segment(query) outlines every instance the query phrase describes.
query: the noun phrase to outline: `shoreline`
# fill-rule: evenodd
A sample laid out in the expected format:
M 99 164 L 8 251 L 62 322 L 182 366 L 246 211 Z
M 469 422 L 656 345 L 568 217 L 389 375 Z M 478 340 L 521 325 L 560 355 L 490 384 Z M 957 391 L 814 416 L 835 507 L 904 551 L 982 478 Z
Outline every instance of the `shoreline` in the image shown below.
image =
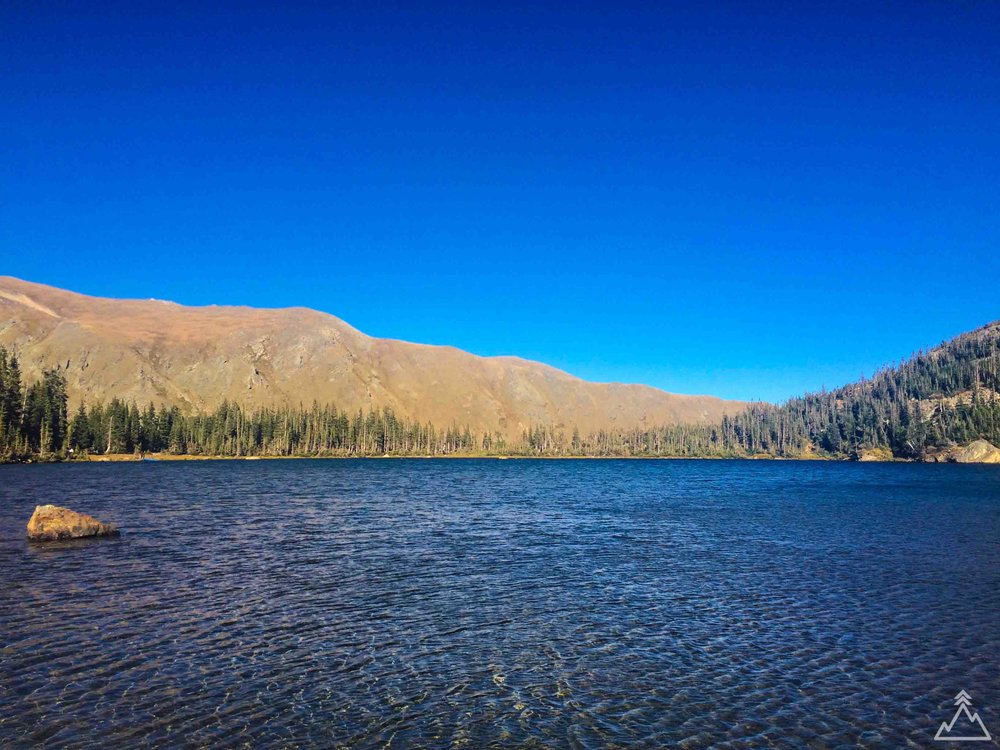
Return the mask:
M 341 454 L 319 455 L 255 455 L 243 456 L 159 453 L 137 454 L 102 454 L 59 456 L 32 456 L 23 460 L 0 460 L 0 464 L 150 463 L 159 462 L 317 460 L 401 460 L 405 459 L 424 460 L 577 460 L 606 461 L 616 460 L 645 461 L 778 461 L 864 463 L 914 463 L 918 464 L 957 463 L 986 464 L 995 461 L 958 461 L 932 457 L 928 460 L 894 457 L 887 452 L 867 453 L 860 458 L 849 455 L 830 455 L 811 453 L 798 456 L 777 456 L 766 454 L 731 456 L 605 455 L 547 455 L 456 453 L 440 455 L 400 454 L 360 455 Z
M 811 455 L 791 457 L 762 455 L 742 456 L 651 456 L 638 455 L 626 456 L 560 455 L 520 455 L 474 454 L 419 455 L 386 454 L 380 455 L 299 455 L 277 456 L 245 456 L 178 454 L 159 453 L 140 456 L 133 454 L 103 454 L 65 459 L 62 463 L 130 463 L 155 462 L 223 461 L 292 460 L 395 460 L 406 459 L 429 460 L 590 460 L 653 460 L 686 461 L 718 460 L 729 461 L 786 461 L 866 463 L 922 463 L 909 459 L 899 458 L 859 461 L 847 457 Z
M 437 456 L 388 454 L 378 455 L 276 456 L 249 456 L 197 455 L 189 453 L 151 453 L 140 457 L 129 452 L 60 458 L 41 458 L 36 456 L 23 460 L 5 461 L 0 459 L 0 466 L 23 464 L 141 463 L 219 461 L 333 461 L 414 460 L 431 461 L 435 460 L 544 461 L 787 461 L 843 463 L 854 464 L 866 463 L 883 464 L 963 464 L 984 465 L 995 462 L 986 461 L 920 460 L 909 458 L 867 458 L 859 460 L 850 456 L 824 456 L 816 455 L 794 456 L 587 456 L 574 455 L 552 456 L 499 455 L 491 454 L 450 454 Z

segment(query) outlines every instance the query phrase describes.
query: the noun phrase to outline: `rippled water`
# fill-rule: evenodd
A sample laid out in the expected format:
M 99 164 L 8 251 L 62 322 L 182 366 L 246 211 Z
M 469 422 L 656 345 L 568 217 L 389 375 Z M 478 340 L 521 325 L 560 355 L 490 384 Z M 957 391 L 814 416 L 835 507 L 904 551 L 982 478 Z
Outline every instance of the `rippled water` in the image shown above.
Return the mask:
M 951 698 L 964 687 L 994 737 L 1000 734 L 1000 467 L 696 461 L 345 460 L 0 466 L 0 745 L 119 748 L 224 746 L 281 747 L 930 747 L 938 725 L 953 714 Z M 38 545 L 23 541 L 25 522 L 37 502 L 62 503 L 121 525 L 121 539 Z

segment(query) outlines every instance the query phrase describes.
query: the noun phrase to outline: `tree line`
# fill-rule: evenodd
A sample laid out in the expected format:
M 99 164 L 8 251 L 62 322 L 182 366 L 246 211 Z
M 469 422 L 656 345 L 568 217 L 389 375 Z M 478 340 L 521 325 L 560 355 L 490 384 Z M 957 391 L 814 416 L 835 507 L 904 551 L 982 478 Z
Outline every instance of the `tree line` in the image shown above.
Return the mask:
M 599 431 L 582 436 L 578 429 L 538 425 L 525 430 L 518 439 L 508 440 L 499 432 L 478 434 L 466 427 L 440 428 L 397 416 L 390 408 L 349 413 L 330 405 L 247 409 L 227 401 L 208 413 L 183 413 L 178 407 L 137 406 L 114 397 L 109 403 L 79 404 L 70 418 L 65 377 L 56 369 L 44 371 L 39 381 L 24 385 L 16 356 L 0 346 L 0 459 L 11 461 L 34 457 L 59 458 L 112 453 L 162 453 L 220 456 L 294 456 L 453 455 L 746 457 L 756 455 L 791 457 L 813 454 L 841 457 L 880 447 L 898 457 L 919 459 L 938 449 L 983 438 L 1000 445 L 1000 325 L 995 324 L 961 336 L 933 350 L 919 353 L 896 366 L 884 368 L 871 377 L 835 390 L 803 395 L 780 405 L 755 403 L 715 424 L 666 426 L 622 431 Z
M 0 460 L 8 460 L 35 455 L 57 455 L 65 452 L 68 432 L 66 379 L 57 369 L 46 370 L 39 381 L 23 386 L 18 358 L 0 346 Z
M 376 409 L 349 414 L 333 406 L 314 404 L 308 408 L 279 407 L 250 410 L 226 401 L 209 413 L 184 414 L 176 406 L 158 409 L 151 403 L 144 409 L 118 399 L 112 399 L 108 404 L 80 405 L 69 423 L 67 448 L 75 453 L 167 453 L 238 457 L 242 456 L 349 455 L 443 455 L 476 450 L 477 442 L 469 428 L 436 429 L 433 424 L 397 418 L 391 409 Z

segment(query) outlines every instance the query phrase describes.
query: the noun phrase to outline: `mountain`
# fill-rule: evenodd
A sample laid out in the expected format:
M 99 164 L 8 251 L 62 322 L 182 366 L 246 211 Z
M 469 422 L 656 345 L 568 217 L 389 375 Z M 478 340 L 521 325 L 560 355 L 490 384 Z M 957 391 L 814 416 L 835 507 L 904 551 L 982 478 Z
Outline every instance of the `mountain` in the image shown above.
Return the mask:
M 70 401 L 107 401 L 112 398 L 176 406 L 189 413 L 212 409 L 225 400 L 249 407 L 333 404 L 347 411 L 391 408 L 399 417 L 445 426 L 455 424 L 482 433 L 498 432 L 514 438 L 535 424 L 573 431 L 623 430 L 663 424 L 709 424 L 740 410 L 745 404 L 706 396 L 677 395 L 643 385 L 587 382 L 551 367 L 515 357 L 479 357 L 451 347 L 423 345 L 367 336 L 334 316 L 304 308 L 270 309 L 219 306 L 191 307 L 163 301 L 96 298 L 9 277 L 0 277 L 0 344 L 16 352 L 27 381 L 37 380 L 45 368 L 58 367 L 67 380 Z

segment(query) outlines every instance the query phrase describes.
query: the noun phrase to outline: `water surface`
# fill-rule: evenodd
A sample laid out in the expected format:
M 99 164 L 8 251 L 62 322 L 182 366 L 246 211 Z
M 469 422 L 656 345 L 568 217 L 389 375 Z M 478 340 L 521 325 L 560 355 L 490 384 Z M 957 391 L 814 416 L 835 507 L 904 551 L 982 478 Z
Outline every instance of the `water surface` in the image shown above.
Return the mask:
M 930 747 L 938 725 L 953 714 L 951 698 L 965 688 L 994 736 L 1000 735 L 1000 466 L 830 464 L 803 462 L 643 461 L 333 460 L 0 466 L 0 745 L 70 747 L 667 747 Z M 63 504 L 121 525 L 121 539 L 42 545 L 24 542 L 24 527 L 36 502 Z

